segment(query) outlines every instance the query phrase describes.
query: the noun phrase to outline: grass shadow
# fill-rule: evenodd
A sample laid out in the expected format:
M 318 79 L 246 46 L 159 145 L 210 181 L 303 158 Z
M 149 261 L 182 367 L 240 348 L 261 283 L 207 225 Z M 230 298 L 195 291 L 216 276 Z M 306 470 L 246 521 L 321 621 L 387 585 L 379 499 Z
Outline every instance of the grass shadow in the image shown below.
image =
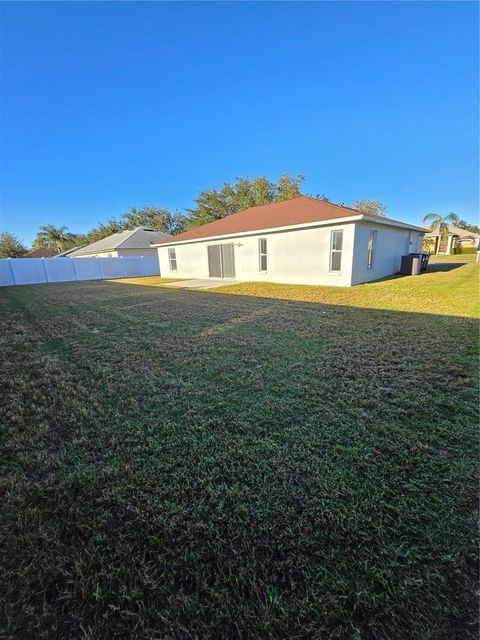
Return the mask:
M 459 260 L 458 262 L 448 262 L 443 263 L 439 262 L 432 262 L 428 264 L 427 273 L 432 272 L 448 272 L 456 269 L 463 266 L 468 263 L 464 260 L 463 262 Z

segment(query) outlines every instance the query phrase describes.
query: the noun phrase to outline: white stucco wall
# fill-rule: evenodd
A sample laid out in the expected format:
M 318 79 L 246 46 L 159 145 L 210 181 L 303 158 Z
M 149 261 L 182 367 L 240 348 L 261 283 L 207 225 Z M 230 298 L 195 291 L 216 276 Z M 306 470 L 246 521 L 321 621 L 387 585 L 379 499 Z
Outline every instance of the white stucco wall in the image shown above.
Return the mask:
M 212 245 L 234 243 L 236 281 L 265 281 L 292 284 L 306 284 L 334 286 L 349 286 L 384 278 L 399 272 L 402 255 L 421 251 L 423 234 L 413 230 L 374 222 L 358 221 L 339 224 L 284 231 L 280 231 L 216 240 L 206 240 L 170 246 L 176 248 L 177 270 L 171 272 L 168 256 L 168 247 L 159 247 L 158 252 L 161 274 L 166 277 L 193 278 L 209 278 L 207 247 Z M 335 230 L 343 230 L 342 270 L 339 274 L 329 272 L 331 232 Z M 267 238 L 268 271 L 264 272 L 259 270 L 259 238 Z M 373 268 L 367 268 L 369 230 L 377 231 Z
M 238 236 L 221 240 L 194 242 L 176 245 L 177 271 L 171 271 L 168 256 L 168 247 L 158 247 L 161 274 L 166 277 L 193 278 L 209 278 L 207 246 L 226 243 L 234 243 L 236 281 L 264 281 L 297 284 L 313 284 L 335 286 L 350 286 L 352 275 L 352 260 L 355 226 L 352 221 L 347 223 L 278 232 L 274 231 L 257 235 Z M 342 266 L 340 274 L 329 272 L 331 234 L 332 230 L 343 230 L 343 243 Z M 264 272 L 259 271 L 259 238 L 267 238 L 268 270 Z
M 111 250 L 107 252 L 96 252 L 89 254 L 74 256 L 70 256 L 77 258 L 87 258 L 94 257 L 103 258 L 118 257 L 141 256 L 156 256 L 158 251 L 154 248 L 134 249 L 125 249 Z
M 384 278 L 399 272 L 402 256 L 414 252 L 421 252 L 423 239 L 423 234 L 412 230 L 362 221 L 356 223 L 352 278 L 352 285 Z M 377 231 L 373 268 L 368 269 L 368 239 L 370 230 Z
M 117 249 L 117 255 L 126 257 L 131 256 L 157 256 L 157 252 L 156 248 L 152 248 L 130 249 Z
M 67 257 L 76 258 L 90 258 L 94 257 L 103 258 L 118 257 L 118 255 L 117 251 L 113 250 L 106 252 L 100 252 L 82 255 L 72 255 Z

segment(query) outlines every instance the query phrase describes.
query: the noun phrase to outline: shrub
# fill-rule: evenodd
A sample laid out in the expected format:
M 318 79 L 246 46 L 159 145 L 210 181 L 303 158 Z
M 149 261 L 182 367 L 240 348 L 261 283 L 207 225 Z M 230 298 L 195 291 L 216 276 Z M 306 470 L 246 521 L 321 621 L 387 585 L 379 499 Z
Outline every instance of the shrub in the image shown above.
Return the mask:
M 474 254 L 477 252 L 477 248 L 472 246 L 467 246 L 469 247 L 457 247 L 455 250 L 455 254 Z

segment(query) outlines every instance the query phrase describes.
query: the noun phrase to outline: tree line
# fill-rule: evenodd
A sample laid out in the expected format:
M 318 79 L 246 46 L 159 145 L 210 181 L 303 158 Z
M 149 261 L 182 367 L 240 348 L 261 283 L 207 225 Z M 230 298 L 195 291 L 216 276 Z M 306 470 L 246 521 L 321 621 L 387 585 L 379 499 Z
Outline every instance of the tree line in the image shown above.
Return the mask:
M 184 231 L 225 217 L 248 208 L 288 200 L 305 194 L 302 188 L 304 176 L 300 174 L 295 176 L 283 174 L 276 182 L 272 182 L 263 175 L 252 179 L 248 177 L 238 178 L 232 183 L 226 182 L 219 188 L 215 187 L 201 190 L 194 202 L 194 206 L 183 211 L 150 205 L 146 205 L 140 208 L 133 207 L 118 217 L 109 218 L 106 222 L 100 223 L 86 234 L 72 233 L 66 226 L 42 225 L 37 233 L 31 249 L 47 248 L 56 254 L 68 249 L 87 245 L 121 231 L 144 226 L 173 235 Z M 20 257 L 30 251 L 21 241 L 12 234 L 5 232 L 0 235 L 0 257 Z M 364 212 L 386 216 L 387 207 L 377 200 L 355 200 L 350 207 Z M 323 194 L 313 196 L 330 203 L 329 198 Z M 460 223 L 469 224 L 457 218 L 457 227 Z

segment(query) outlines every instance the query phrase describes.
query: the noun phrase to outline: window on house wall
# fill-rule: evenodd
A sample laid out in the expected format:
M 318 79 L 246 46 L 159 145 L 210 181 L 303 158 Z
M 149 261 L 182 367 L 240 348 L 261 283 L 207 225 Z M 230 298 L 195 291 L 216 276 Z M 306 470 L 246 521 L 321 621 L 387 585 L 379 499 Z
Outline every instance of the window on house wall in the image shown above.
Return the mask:
M 371 230 L 370 229 L 368 238 L 367 259 L 367 269 L 373 269 L 374 265 L 374 261 L 376 241 L 377 231 Z
M 343 245 L 343 229 L 338 231 L 331 231 L 331 243 L 330 266 L 330 272 L 341 272 L 341 265 Z
M 259 271 L 267 271 L 267 238 L 259 238 Z
M 172 271 L 176 271 L 177 269 L 177 265 L 176 252 L 175 248 L 169 248 L 168 251 L 169 262 L 170 270 Z

